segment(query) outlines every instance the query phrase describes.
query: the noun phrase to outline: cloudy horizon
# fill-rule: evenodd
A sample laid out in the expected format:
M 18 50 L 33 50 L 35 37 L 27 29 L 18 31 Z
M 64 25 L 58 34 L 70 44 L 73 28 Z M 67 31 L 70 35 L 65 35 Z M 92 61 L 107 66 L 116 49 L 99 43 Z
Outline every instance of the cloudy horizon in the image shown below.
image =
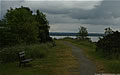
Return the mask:
M 116 0 L 82 0 L 75 0 L 77 1 L 69 0 L 59 0 L 53 1 L 49 0 L 45 1 L 41 0 L 34 0 L 36 1 L 30 0 L 0 0 L 0 6 L 1 4 L 0 13 L 0 19 L 2 19 L 6 12 L 10 7 L 14 8 L 22 6 L 28 7 L 34 12 L 38 9 L 44 13 L 45 13 L 50 24 L 50 31 L 53 32 L 78 32 L 78 28 L 81 26 L 83 26 L 87 27 L 88 31 L 91 32 L 104 32 L 104 30 L 106 27 L 110 27 L 114 29 L 112 30 L 119 30 L 120 32 L 120 1 Z

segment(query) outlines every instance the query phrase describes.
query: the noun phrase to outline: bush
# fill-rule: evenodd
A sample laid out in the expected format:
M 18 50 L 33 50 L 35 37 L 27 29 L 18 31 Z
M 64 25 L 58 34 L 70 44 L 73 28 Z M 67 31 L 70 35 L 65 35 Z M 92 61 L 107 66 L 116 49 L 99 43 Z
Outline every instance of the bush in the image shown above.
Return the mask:
M 36 14 L 33 14 L 33 13 L 30 8 L 21 6 L 20 8 L 16 8 L 14 9 L 12 8 L 8 9 L 5 15 L 1 21 L 0 19 L 0 46 L 3 47 L 9 46 L 13 46 L 17 44 L 21 44 L 24 43 L 29 44 L 41 42 L 43 43 L 43 42 L 45 43 L 49 41 L 50 41 L 49 36 L 49 28 L 50 28 L 48 20 L 46 19 L 46 15 L 38 10 L 37 9 Z
M 21 51 L 25 51 L 26 57 L 29 58 L 33 58 L 33 59 L 37 58 L 41 58 L 46 57 L 48 53 L 47 53 L 49 48 L 50 42 L 48 46 L 48 44 L 40 44 L 26 45 L 18 45 L 20 46 L 17 45 L 13 47 L 9 47 L 1 49 L 0 52 L 0 61 L 4 63 L 12 62 L 17 61 L 19 60 L 18 56 L 18 52 Z
M 119 58 L 120 57 L 119 53 L 120 55 L 120 38 L 119 40 L 120 36 L 120 32 L 117 31 L 112 34 L 110 34 L 105 36 L 97 42 L 97 47 L 96 51 L 102 52 L 105 57 L 114 58 Z

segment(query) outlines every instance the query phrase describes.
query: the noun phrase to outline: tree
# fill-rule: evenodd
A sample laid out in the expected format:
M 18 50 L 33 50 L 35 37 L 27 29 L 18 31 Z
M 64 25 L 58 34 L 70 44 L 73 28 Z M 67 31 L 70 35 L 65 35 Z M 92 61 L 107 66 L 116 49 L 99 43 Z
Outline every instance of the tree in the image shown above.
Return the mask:
M 113 33 L 113 30 L 109 27 L 110 28 L 105 28 L 105 35 L 108 35 Z
M 34 15 L 33 17 L 32 13 L 29 8 L 25 7 L 20 7 L 22 8 L 17 8 L 8 10 L 3 20 L 5 21 L 4 28 L 5 31 L 3 33 L 3 37 L 4 37 L 6 38 L 2 38 L 7 41 L 7 43 L 4 41 L 2 42 L 6 44 L 8 43 L 9 44 L 10 42 L 11 46 L 13 42 L 15 44 L 24 43 L 30 43 L 35 42 L 39 39 L 37 38 L 38 36 L 38 28 L 36 24 L 38 23 L 35 21 Z
M 0 31 L 0 36 L 3 36 L 1 37 L 0 38 L 0 43 L 2 40 L 2 44 L 5 45 L 12 45 L 24 43 L 28 44 L 38 42 L 38 41 L 42 42 L 46 42 L 50 40 L 51 40 L 49 36 L 49 28 L 50 28 L 48 20 L 46 19 L 46 15 L 41 12 L 38 10 L 37 9 L 36 14 L 33 15 L 32 11 L 27 7 L 20 6 L 22 7 L 18 8 L 14 8 L 16 9 L 11 8 L 9 9 L 4 17 L 0 22 L 0 25 L 4 26 L 3 27 Z
M 78 38 L 80 39 L 84 39 L 87 38 L 88 33 L 87 28 L 86 28 L 82 26 L 80 26 L 78 34 Z
M 5 20 L 1 19 L 3 20 L 0 20 L 0 27 L 3 28 L 4 26 L 2 25 L 5 25 Z
M 38 14 L 35 15 L 36 19 L 36 20 L 38 23 L 39 32 L 39 36 L 38 37 L 40 38 L 40 42 L 44 42 L 49 41 L 49 37 L 50 39 L 49 34 L 49 27 L 50 29 L 49 23 L 46 18 L 46 15 L 41 12 L 38 10 L 35 12 Z
M 116 31 L 117 32 L 113 32 L 113 34 L 111 34 L 107 35 L 100 39 L 97 43 L 97 49 L 96 47 L 97 50 L 95 51 L 102 52 L 102 54 L 106 57 L 111 57 L 109 58 L 114 57 L 119 58 L 120 54 L 119 56 L 120 52 L 120 38 L 119 40 L 120 36 L 120 32 Z
M 2 21 L 0 20 L 0 27 L 2 24 L 1 25 Z

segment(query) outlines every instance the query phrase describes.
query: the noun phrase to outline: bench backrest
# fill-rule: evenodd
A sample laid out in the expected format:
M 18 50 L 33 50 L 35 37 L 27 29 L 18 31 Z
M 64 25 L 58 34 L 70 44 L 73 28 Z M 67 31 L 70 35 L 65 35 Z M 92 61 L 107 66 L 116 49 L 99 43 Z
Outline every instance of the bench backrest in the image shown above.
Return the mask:
M 20 53 L 19 51 L 19 59 L 20 61 L 25 60 L 25 51 L 21 51 Z

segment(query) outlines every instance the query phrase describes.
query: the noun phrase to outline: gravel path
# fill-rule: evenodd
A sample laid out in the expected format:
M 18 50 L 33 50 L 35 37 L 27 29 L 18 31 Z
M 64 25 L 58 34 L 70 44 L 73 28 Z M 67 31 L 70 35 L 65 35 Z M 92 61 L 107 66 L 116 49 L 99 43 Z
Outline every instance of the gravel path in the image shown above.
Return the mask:
M 73 43 L 67 42 L 65 40 L 64 44 L 73 48 L 72 49 L 73 54 L 76 58 L 80 64 L 80 66 L 78 66 L 78 69 L 71 70 L 73 71 L 80 72 L 80 75 L 95 75 L 96 69 L 96 67 L 94 63 L 91 62 L 93 61 L 91 61 L 86 57 L 81 49 L 72 44 Z

